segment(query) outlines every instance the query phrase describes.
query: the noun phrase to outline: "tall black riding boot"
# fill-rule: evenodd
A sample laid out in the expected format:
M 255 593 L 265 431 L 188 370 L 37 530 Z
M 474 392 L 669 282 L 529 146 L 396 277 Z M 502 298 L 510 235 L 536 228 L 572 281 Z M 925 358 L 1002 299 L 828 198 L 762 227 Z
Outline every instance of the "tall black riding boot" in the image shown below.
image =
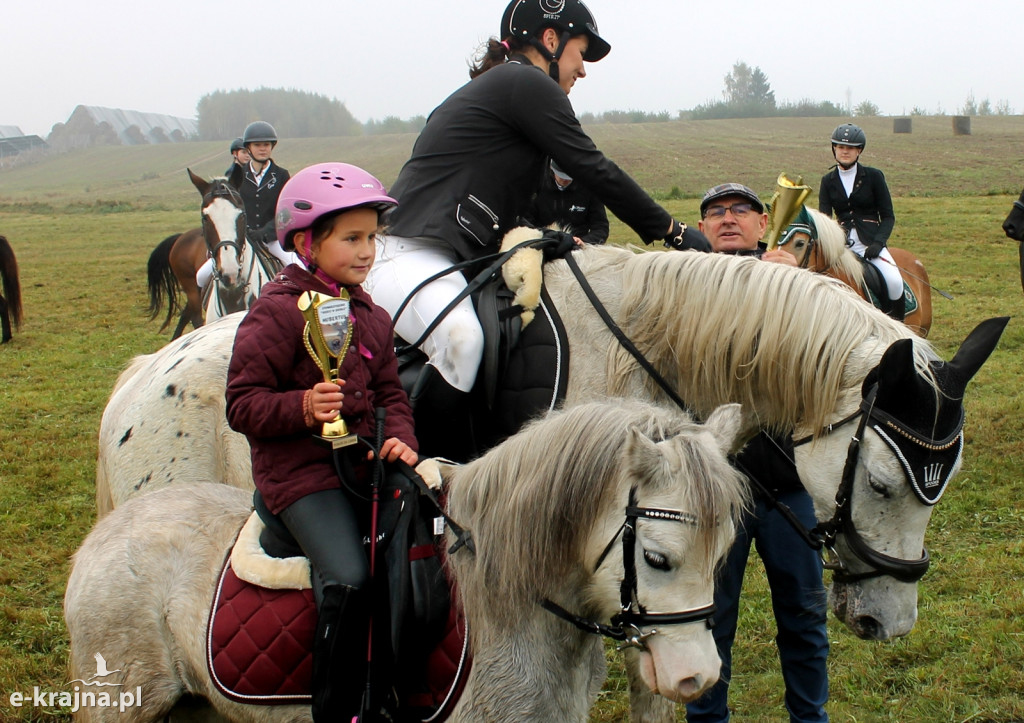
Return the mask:
M 332 585 L 324 588 L 318 612 L 318 619 L 313 648 L 312 677 L 312 716 L 315 723 L 349 723 L 359 712 L 367 678 L 367 625 L 368 617 L 364 593 L 353 587 L 342 585 Z
M 471 418 L 470 393 L 461 391 L 448 384 L 436 367 L 428 364 L 424 366 L 410 393 L 410 401 L 413 411 L 420 456 L 442 456 L 457 462 L 466 462 L 477 453 Z
M 903 322 L 905 318 L 906 300 L 905 291 L 897 300 L 888 300 L 889 307 L 887 314 L 898 321 Z

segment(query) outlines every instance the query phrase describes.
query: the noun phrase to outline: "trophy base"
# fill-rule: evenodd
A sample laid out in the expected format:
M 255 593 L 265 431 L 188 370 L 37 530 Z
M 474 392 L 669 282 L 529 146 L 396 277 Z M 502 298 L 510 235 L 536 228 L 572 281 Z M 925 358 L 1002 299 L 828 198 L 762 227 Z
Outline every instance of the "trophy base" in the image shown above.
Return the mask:
M 339 449 L 358 443 L 358 436 L 354 434 L 348 434 L 340 437 L 319 435 L 314 434 L 313 437 L 319 442 L 333 449 Z

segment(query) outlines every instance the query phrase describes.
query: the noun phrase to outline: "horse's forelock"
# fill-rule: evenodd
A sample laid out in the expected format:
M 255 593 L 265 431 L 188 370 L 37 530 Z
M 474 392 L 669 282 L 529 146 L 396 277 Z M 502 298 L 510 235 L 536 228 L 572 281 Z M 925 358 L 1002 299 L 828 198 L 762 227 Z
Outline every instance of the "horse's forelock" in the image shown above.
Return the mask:
M 620 496 L 624 462 L 623 449 L 631 427 L 656 440 L 687 430 L 699 429 L 685 417 L 657 406 L 636 402 L 582 404 L 538 420 L 481 458 L 455 471 L 449 498 L 452 517 L 471 527 L 479 549 L 473 565 L 479 570 L 474 582 L 460 578 L 460 588 L 468 599 L 477 597 L 473 584 L 486 586 L 493 601 L 496 587 L 504 593 L 495 597 L 508 603 L 508 615 L 522 614 L 522 600 L 531 600 L 554 585 L 563 585 L 566 578 L 579 574 L 590 530 L 601 515 L 609 514 L 609 505 Z

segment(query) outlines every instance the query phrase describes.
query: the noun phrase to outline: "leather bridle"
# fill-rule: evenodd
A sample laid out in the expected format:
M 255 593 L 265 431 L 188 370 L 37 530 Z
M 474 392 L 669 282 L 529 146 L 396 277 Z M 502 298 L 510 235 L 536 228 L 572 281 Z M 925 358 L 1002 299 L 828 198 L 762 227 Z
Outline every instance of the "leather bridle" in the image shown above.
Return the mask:
M 925 446 L 934 444 L 934 440 L 924 439 L 921 435 L 875 408 L 874 403 L 877 387 L 877 383 L 865 395 L 859 408 L 851 415 L 827 427 L 823 432 L 827 434 L 859 417 L 858 427 L 850 442 L 840 484 L 835 497 L 836 506 L 832 517 L 809 531 L 811 538 L 818 540 L 825 568 L 834 571 L 834 581 L 845 583 L 888 575 L 902 582 L 911 583 L 919 581 L 929 568 L 930 558 L 927 549 L 923 548 L 921 558 L 908 560 L 890 556 L 873 549 L 858 532 L 852 518 L 852 498 L 857 464 L 865 429 L 869 421 L 880 423 L 895 430 L 914 443 Z M 853 573 L 836 549 L 836 540 L 843 534 L 850 552 L 871 569 L 865 572 Z M 947 449 L 960 441 L 964 417 L 961 410 L 959 422 L 951 436 L 942 442 Z M 794 441 L 794 447 L 810 442 L 812 436 Z
M 625 520 L 605 548 L 595 564 L 596 573 L 621 535 L 623 560 L 623 578 L 620 584 L 620 611 L 612 617 L 608 625 L 573 614 L 546 598 L 541 603 L 542 607 L 586 632 L 601 635 L 621 642 L 617 649 L 621 650 L 630 647 L 647 650 L 646 640 L 658 633 L 657 625 L 675 625 L 702 622 L 709 628 L 713 627 L 713 616 L 716 610 L 714 603 L 684 611 L 664 613 L 650 613 L 639 600 L 638 579 L 636 565 L 636 523 L 640 518 L 694 525 L 698 522 L 691 514 L 677 510 L 643 507 L 636 506 L 636 488 L 630 490 L 629 501 L 625 510 Z M 645 632 L 644 627 L 651 628 Z

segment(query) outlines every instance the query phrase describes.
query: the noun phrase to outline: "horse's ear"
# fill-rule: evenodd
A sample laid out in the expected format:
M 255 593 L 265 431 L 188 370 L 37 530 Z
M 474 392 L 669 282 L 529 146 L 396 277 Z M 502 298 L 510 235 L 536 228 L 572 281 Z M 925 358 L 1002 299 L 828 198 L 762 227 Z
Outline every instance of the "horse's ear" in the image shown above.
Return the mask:
M 627 456 L 632 473 L 639 477 L 638 481 L 646 481 L 664 476 L 664 467 L 665 463 L 664 456 L 656 443 L 645 435 L 636 426 L 630 426 L 626 443 Z
M 208 181 L 197 175 L 188 168 L 187 167 L 187 172 L 194 186 L 195 186 L 202 196 L 206 195 L 210 189 L 211 185 Z
M 719 406 L 710 414 L 703 425 L 714 437 L 723 453 L 728 454 L 736 449 L 743 425 L 742 405 L 733 403 Z
M 948 365 L 950 369 L 955 375 L 957 383 L 963 385 L 958 389 L 943 389 L 946 393 L 952 396 L 961 396 L 968 382 L 988 359 L 999 340 L 1008 322 L 1011 317 L 995 317 L 982 322 L 968 335 Z

